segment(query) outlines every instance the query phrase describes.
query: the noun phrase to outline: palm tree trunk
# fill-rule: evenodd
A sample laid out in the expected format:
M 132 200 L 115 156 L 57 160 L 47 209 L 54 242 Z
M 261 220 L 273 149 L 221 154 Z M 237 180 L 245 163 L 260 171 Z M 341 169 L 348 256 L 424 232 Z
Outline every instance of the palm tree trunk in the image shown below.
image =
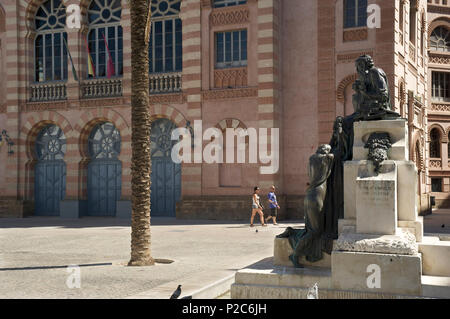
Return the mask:
M 130 0 L 131 22 L 131 34 L 132 94 L 131 98 L 132 114 L 132 162 L 131 171 L 132 179 L 131 183 L 132 189 L 132 207 L 131 258 L 128 264 L 130 266 L 142 266 L 153 265 L 154 261 L 151 255 L 150 210 L 150 187 L 151 183 L 150 178 L 151 171 L 150 136 L 149 91 L 149 76 L 148 39 L 146 36 L 146 30 L 149 8 L 149 0 Z

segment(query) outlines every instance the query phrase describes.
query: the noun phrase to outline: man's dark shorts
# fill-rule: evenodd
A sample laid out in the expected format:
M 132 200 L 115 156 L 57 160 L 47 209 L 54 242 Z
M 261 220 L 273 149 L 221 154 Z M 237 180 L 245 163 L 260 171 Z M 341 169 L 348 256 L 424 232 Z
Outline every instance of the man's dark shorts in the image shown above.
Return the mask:
M 272 208 L 270 209 L 271 211 L 271 216 L 273 217 L 277 217 L 277 213 L 278 209 L 276 208 Z

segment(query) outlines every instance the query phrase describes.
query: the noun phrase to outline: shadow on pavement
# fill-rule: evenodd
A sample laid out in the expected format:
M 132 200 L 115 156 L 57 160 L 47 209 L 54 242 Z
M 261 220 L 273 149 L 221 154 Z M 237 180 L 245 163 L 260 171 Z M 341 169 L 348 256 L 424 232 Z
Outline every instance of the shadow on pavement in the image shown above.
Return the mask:
M 98 227 L 131 227 L 131 221 L 127 219 L 122 219 L 111 217 L 84 217 L 77 219 L 64 219 L 57 217 L 34 217 L 20 218 L 0 218 L 0 229 L 5 228 L 22 228 L 45 227 L 77 228 Z M 151 217 L 151 227 L 166 226 L 213 225 L 235 225 L 230 228 L 246 228 L 249 221 L 231 220 L 180 220 L 175 218 L 159 217 Z M 283 223 L 296 223 L 300 221 L 280 221 Z
M 55 269 L 62 269 L 67 268 L 72 266 L 85 267 L 91 267 L 106 266 L 110 266 L 113 264 L 111 263 L 98 263 L 94 264 L 89 264 L 71 265 L 51 266 L 34 266 L 26 267 L 6 268 L 0 268 L 0 271 L 8 271 L 27 270 L 34 270 Z

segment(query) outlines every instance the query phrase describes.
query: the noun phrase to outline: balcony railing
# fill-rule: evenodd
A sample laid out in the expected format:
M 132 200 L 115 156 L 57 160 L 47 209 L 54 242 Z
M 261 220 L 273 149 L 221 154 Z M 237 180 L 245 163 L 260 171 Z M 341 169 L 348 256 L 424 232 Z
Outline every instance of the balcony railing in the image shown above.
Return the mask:
M 181 92 L 182 88 L 182 73 L 162 73 L 160 74 L 150 74 L 149 81 L 149 90 L 150 94 L 174 93 Z
M 81 98 L 85 99 L 89 99 L 111 97 L 115 97 L 122 96 L 122 78 L 116 79 L 96 79 L 83 81 L 80 86 L 81 94 Z
M 44 83 L 31 84 L 30 88 L 30 102 L 34 102 L 63 100 L 67 99 L 66 82 L 48 82 Z

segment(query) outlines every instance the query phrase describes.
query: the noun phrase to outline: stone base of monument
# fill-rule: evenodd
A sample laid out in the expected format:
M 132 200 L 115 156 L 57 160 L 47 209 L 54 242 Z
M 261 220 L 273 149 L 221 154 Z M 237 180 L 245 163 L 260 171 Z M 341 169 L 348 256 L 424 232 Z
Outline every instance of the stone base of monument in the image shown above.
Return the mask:
M 305 268 L 294 268 L 288 258 L 292 251 L 287 239 L 275 239 L 274 246 L 274 257 L 268 258 L 247 268 L 238 271 L 235 276 L 235 282 L 231 288 L 231 299 L 305 299 L 310 288 L 318 284 L 319 299 L 394 299 L 417 298 L 450 298 L 450 277 L 421 275 L 423 265 L 429 264 L 435 260 L 424 261 L 421 253 L 409 247 L 408 235 L 400 234 L 398 236 L 404 243 L 395 247 L 390 244 L 395 236 L 381 236 L 380 243 L 376 246 L 370 238 L 364 243 L 357 244 L 355 249 L 366 247 L 375 251 L 381 248 L 387 252 L 389 246 L 398 253 L 375 253 L 343 251 L 334 250 L 331 256 L 326 254 L 320 263 L 306 263 L 300 259 Z M 381 271 L 379 283 L 373 282 L 371 276 L 376 269 L 373 265 L 379 266 Z M 436 238 L 432 240 L 427 240 L 430 244 L 437 244 Z M 445 271 L 444 264 L 440 267 L 438 271 Z M 434 254 L 428 247 L 428 254 Z M 345 245 L 352 245 L 351 240 Z M 336 242 L 335 246 L 344 244 Z
M 356 252 L 348 252 L 334 251 L 332 255 L 332 287 L 339 290 L 353 290 L 372 293 L 393 294 L 415 296 L 421 296 L 421 254 L 409 255 Z
M 410 161 L 409 150 L 407 121 L 403 119 L 354 123 L 353 161 L 344 162 L 344 218 L 339 221 L 338 229 L 339 237 L 334 242 L 332 256 L 325 254 L 323 259 L 315 263 L 311 263 L 302 258 L 298 261 L 305 268 L 295 269 L 289 259 L 292 252 L 288 239 L 274 239 L 274 257 L 266 260 L 249 268 L 238 271 L 231 292 L 231 298 L 306 298 L 309 289 L 317 283 L 320 298 L 450 298 L 450 242 L 423 235 L 423 218 L 418 216 L 417 203 L 417 169 L 414 162 Z M 388 150 L 387 159 L 377 166 L 368 158 L 370 143 L 381 144 L 376 138 L 388 134 L 392 147 Z
M 275 238 L 274 247 L 274 256 L 273 260 L 275 266 L 285 266 L 289 267 L 293 265 L 289 257 L 293 253 L 293 249 L 291 247 L 287 238 Z M 323 259 L 315 263 L 309 262 L 303 257 L 299 258 L 299 263 L 306 267 L 321 268 L 326 268 L 331 269 L 331 255 L 324 253 L 323 255 Z

